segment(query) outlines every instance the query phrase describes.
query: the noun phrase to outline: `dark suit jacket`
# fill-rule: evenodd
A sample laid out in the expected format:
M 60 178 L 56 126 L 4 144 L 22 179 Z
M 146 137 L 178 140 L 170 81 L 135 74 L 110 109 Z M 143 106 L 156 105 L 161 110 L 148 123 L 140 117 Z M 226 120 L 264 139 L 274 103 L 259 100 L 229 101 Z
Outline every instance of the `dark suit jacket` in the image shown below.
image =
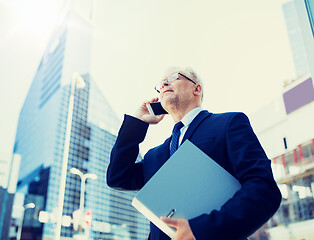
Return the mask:
M 217 211 L 208 212 L 193 219 L 189 219 L 190 226 L 194 235 L 197 240 L 228 240 L 245 239 L 267 221 L 277 210 L 281 201 L 281 194 L 273 178 L 269 160 L 266 155 L 253 131 L 246 115 L 242 113 L 232 113 L 214 114 L 204 110 L 197 115 L 190 125 L 185 134 L 183 140 L 188 139 L 197 146 L 242 183 L 241 189 Z M 171 138 L 166 139 L 164 143 L 148 151 L 141 162 L 135 163 L 139 152 L 139 145 L 144 139 L 148 128 L 148 124 L 136 118 L 126 115 L 111 153 L 111 158 L 107 173 L 107 184 L 112 188 L 124 190 L 139 190 L 169 158 L 169 150 Z M 151 223 L 151 239 L 170 239 Z

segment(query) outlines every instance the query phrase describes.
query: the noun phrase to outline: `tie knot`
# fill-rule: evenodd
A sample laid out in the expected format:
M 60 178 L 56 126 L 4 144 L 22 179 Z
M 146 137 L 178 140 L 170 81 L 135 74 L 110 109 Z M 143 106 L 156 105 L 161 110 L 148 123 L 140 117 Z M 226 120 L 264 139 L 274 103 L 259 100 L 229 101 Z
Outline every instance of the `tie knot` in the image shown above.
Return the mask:
M 184 125 L 181 121 L 179 122 L 174 125 L 173 132 L 176 132 L 180 130 Z

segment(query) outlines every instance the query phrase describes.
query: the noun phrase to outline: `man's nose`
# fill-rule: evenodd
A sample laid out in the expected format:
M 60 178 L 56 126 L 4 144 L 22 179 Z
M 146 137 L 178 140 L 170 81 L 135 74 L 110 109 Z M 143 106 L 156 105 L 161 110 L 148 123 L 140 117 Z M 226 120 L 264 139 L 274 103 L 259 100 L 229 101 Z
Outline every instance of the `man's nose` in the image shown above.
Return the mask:
M 163 88 L 165 86 L 169 86 L 169 82 L 166 80 L 165 79 L 162 83 L 161 88 Z

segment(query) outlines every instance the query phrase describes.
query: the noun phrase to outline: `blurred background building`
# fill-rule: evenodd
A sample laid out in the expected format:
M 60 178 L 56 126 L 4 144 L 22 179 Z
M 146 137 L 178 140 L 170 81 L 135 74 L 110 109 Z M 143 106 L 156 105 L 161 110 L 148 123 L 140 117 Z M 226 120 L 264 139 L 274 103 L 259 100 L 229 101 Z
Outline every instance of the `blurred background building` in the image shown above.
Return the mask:
M 105 24 L 99 20 L 95 27 L 93 1 L 76 0 L 78 1 L 65 1 L 64 21 L 57 27 L 43 56 L 20 114 L 14 150 L 15 156 L 21 156 L 21 165 L 4 166 L 19 173 L 11 223 L 7 218 L 13 204 L 13 195 L 16 189 L 9 191 L 7 185 L 0 187 L 0 199 L 3 204 L 0 210 L 0 230 L 11 224 L 10 231 L 3 229 L 1 240 L 6 234 L 15 239 L 22 218 L 22 239 L 54 239 L 54 232 L 56 228 L 56 211 L 60 181 L 61 165 L 64 147 L 67 117 L 70 94 L 70 83 L 73 73 L 77 73 L 86 83 L 85 89 L 75 89 L 71 137 L 69 155 L 68 170 L 73 167 L 84 173 L 92 173 L 97 175 L 98 179 L 87 179 L 85 191 L 85 208 L 87 213 L 86 228 L 91 239 L 147 239 L 148 221 L 131 207 L 132 193 L 115 191 L 106 187 L 105 173 L 109 160 L 110 150 L 115 140 L 117 131 L 120 124 L 113 111 L 98 88 L 95 80 L 106 75 L 105 70 L 99 73 L 99 62 L 96 72 L 94 66 L 99 59 L 98 52 L 102 42 L 94 36 L 107 33 L 97 33 L 97 24 Z M 295 80 L 285 82 L 284 92 L 282 96 L 258 111 L 251 117 L 252 125 L 268 155 L 272 160 L 274 173 L 283 195 L 283 200 L 279 211 L 267 224 L 251 237 L 251 239 L 313 239 L 313 168 L 313 149 L 314 141 L 313 121 L 314 116 L 313 89 L 314 59 L 313 22 L 314 0 L 292 0 L 282 6 L 285 18 L 296 70 Z M 80 201 L 80 178 L 68 171 L 67 175 L 63 213 L 66 217 L 61 232 L 63 239 L 72 239 L 78 232 L 75 217 Z M 10 183 L 16 186 L 17 174 L 11 174 Z M 35 208 L 25 208 L 25 205 L 35 203 Z M 105 82 L 111 79 L 100 79 Z
M 306 54 L 306 49 L 305 47 L 301 29 L 298 18 L 298 16 L 294 1 L 288 1 L 282 5 L 283 12 L 286 25 L 286 28 L 290 44 L 290 47 L 292 55 L 296 73 L 296 77 L 300 77 L 301 76 L 309 73 L 309 66 Z
M 272 160 L 272 166 L 275 178 L 282 193 L 283 199 L 280 208 L 273 218 L 268 223 L 269 239 L 314 239 L 314 166 L 314 93 L 313 82 L 309 75 L 294 82 L 287 86 L 283 95 L 255 113 L 251 119 L 255 130 L 267 154 Z
M 10 227 L 12 223 L 10 220 L 12 212 L 12 209 L 17 182 L 19 168 L 21 157 L 19 154 L 13 154 L 12 161 L 0 161 L 0 239 L 7 239 L 9 234 Z
M 287 239 L 310 240 L 314 239 L 314 126 L 314 90 L 313 86 L 314 66 L 314 1 L 310 0 L 294 0 L 286 3 L 283 6 L 291 48 L 296 70 L 296 78 L 290 81 L 285 81 L 283 93 L 280 97 L 257 111 L 251 118 L 253 127 L 259 138 L 267 154 L 272 160 L 272 166 L 275 178 L 281 191 L 283 198 L 280 208 L 270 221 L 250 239 Z
M 7 161 L 2 161 L 0 159 L 0 210 L 0 239 L 6 239 L 8 235 L 8 230 L 10 225 L 10 221 L 4 221 L 4 219 L 10 219 L 11 215 L 13 201 L 14 195 L 13 193 L 9 193 L 7 187 L 7 183 L 9 170 L 9 166 L 7 166 Z
M 9 224 L 9 222 L 4 223 L 2 219 L 6 218 L 11 216 L 11 211 L 13 200 L 13 195 L 11 194 L 12 196 L 9 195 L 7 191 L 7 187 L 9 168 L 9 161 L 3 160 L 0 159 L 0 238 L 3 237 L 3 238 L 7 236 L 8 235 L 7 231 Z
M 87 179 L 85 189 L 84 220 L 85 234 L 91 239 L 147 239 L 149 226 L 147 220 L 131 206 L 131 201 L 135 193 L 130 192 L 119 192 L 108 188 L 106 184 L 106 171 L 109 161 L 110 151 L 115 141 L 120 122 L 102 94 L 98 88 L 90 73 L 92 67 L 91 54 L 93 30 L 91 20 L 91 10 L 84 15 L 79 11 L 70 10 L 65 14 L 65 18 L 57 27 L 42 58 L 20 113 L 14 149 L 14 153 L 21 156 L 16 195 L 14 201 L 12 226 L 9 236 L 13 238 L 17 235 L 16 231 L 21 220 L 21 233 L 22 239 L 55 239 L 55 230 L 57 226 L 57 210 L 62 161 L 63 155 L 71 89 L 70 84 L 73 74 L 85 81 L 85 87 L 81 89 L 75 87 L 72 122 L 63 209 L 63 220 L 61 232 L 61 239 L 72 239 L 78 236 L 78 231 L 76 215 L 80 205 L 80 192 L 81 180 L 76 174 L 72 174 L 69 170 L 75 168 L 84 174 L 89 173 L 97 175 L 97 179 Z M 89 9 L 87 5 L 82 9 Z M 24 206 L 33 206 L 28 209 Z

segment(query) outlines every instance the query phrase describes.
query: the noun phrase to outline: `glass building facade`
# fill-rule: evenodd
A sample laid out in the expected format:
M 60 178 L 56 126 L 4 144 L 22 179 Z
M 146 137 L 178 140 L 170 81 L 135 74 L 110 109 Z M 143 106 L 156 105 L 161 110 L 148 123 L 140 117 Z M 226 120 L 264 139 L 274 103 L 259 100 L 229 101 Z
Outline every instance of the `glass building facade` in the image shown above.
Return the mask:
M 19 116 L 14 152 L 22 155 L 17 191 L 21 197 L 16 197 L 15 202 L 21 206 L 31 202 L 35 203 L 35 208 L 25 211 L 22 235 L 24 239 L 54 239 L 56 225 L 55 216 L 57 205 L 66 128 L 70 93 L 70 81 L 65 78 L 65 74 L 73 69 L 68 63 L 80 57 L 69 52 L 67 47 L 71 45 L 73 40 L 69 34 L 73 29 L 67 24 L 60 26 L 53 36 L 41 61 Z M 81 74 L 86 84 L 84 89 L 75 89 L 73 114 L 68 162 L 68 167 L 63 210 L 63 215 L 72 217 L 73 212 L 79 208 L 81 179 L 77 175 L 70 173 L 69 169 L 76 168 L 83 173 L 92 173 L 97 175 L 98 179 L 87 179 L 85 190 L 85 210 L 91 213 L 92 219 L 90 228 L 86 229 L 90 239 L 147 239 L 149 225 L 147 220 L 130 205 L 135 192 L 121 192 L 110 189 L 106 183 L 106 170 L 109 163 L 110 151 L 115 141 L 120 122 L 95 83 L 88 71 Z M 71 226 L 62 226 L 61 233 L 62 239 L 72 239 L 77 232 Z M 40 222 L 39 216 L 41 211 L 47 212 L 49 217 L 44 223 Z
M 301 30 L 299 23 L 297 12 L 295 5 L 294 0 L 284 3 L 282 6 L 283 11 L 288 35 L 293 59 L 296 72 L 296 77 L 300 77 L 301 76 L 309 73 L 309 67 L 305 48 Z

